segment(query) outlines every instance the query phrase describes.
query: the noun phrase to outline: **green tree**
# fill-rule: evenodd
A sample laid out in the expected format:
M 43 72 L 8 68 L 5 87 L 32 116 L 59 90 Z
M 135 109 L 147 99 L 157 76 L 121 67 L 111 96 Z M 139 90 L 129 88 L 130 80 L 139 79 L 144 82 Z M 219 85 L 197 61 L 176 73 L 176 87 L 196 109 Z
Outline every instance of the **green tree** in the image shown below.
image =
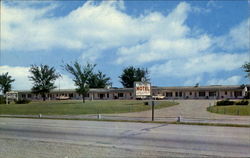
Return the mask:
M 29 71 L 31 74 L 31 76 L 29 76 L 30 80 L 34 82 L 33 83 L 32 92 L 36 94 L 41 94 L 42 97 L 44 102 L 46 99 L 46 94 L 50 92 L 53 89 L 57 87 L 54 84 L 55 80 L 60 77 L 60 74 L 56 73 L 56 71 L 53 66 L 51 68 L 47 65 L 42 65 L 42 64 L 39 66 L 35 65 L 31 65 Z
M 250 78 L 250 62 L 247 63 L 246 62 L 243 66 L 242 64 L 242 67 L 247 74 L 247 75 L 245 76 Z
M 92 88 L 104 88 L 111 85 L 111 81 L 110 83 L 111 78 L 106 76 L 106 74 L 104 74 L 100 71 L 97 71 L 99 72 L 95 74 L 95 73 L 92 74 L 88 80 L 89 87 Z
M 1 90 L 3 94 L 7 94 L 5 93 L 11 90 L 11 83 L 15 81 L 15 79 L 11 79 L 13 78 L 9 75 L 8 76 L 8 72 L 5 72 L 7 73 L 2 73 L 4 74 L 0 75 L 0 92 Z
M 147 69 L 141 68 L 136 68 L 132 66 L 128 67 L 124 69 L 123 70 L 122 74 L 120 77 L 119 75 L 120 81 L 125 88 L 130 88 L 134 87 L 134 82 L 137 81 L 141 81 L 142 77 L 143 79 L 144 77 L 145 81 L 149 81 L 150 80 L 149 77 L 149 73 Z
M 73 79 L 74 82 L 77 87 L 76 90 L 76 92 L 82 95 L 83 103 L 85 103 L 85 98 L 89 91 L 89 80 L 93 74 L 93 71 L 96 65 L 95 64 L 93 65 L 88 63 L 85 65 L 80 65 L 76 60 L 75 63 L 73 65 L 67 64 L 64 66 L 65 70 L 72 74 L 74 78 Z

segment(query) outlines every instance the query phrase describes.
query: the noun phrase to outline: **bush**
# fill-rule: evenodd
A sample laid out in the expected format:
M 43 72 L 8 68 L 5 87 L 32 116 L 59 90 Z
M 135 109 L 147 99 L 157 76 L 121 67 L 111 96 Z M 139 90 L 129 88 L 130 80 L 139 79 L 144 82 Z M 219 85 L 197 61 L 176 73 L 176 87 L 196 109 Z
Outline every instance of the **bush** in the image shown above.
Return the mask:
M 250 92 L 248 91 L 247 91 L 244 97 L 244 99 L 250 99 Z
M 26 104 L 30 103 L 30 100 L 26 99 L 18 99 L 20 100 L 15 100 L 15 103 L 18 104 Z
M 215 104 L 218 106 L 221 106 L 234 105 L 235 102 L 234 101 L 226 100 L 221 100 L 223 101 L 219 101 Z
M 250 102 L 246 100 L 242 100 L 235 103 L 237 105 L 248 105 L 249 103 Z

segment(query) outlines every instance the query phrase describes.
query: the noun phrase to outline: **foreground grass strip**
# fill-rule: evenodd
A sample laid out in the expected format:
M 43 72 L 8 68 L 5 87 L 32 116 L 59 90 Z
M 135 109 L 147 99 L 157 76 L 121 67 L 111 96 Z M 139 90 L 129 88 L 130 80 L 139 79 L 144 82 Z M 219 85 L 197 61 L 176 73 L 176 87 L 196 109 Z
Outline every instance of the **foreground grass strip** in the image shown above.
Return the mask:
M 65 101 L 35 101 L 28 104 L 0 104 L 0 114 L 21 115 L 40 115 L 38 114 L 47 115 L 75 115 L 92 114 L 96 114 L 100 113 L 102 114 L 121 113 L 136 112 L 150 110 L 152 106 L 144 105 L 145 104 L 143 103 L 147 101 L 129 100 L 101 100 L 87 101 L 83 105 L 82 101 L 76 100 L 69 100 Z M 156 109 L 169 107 L 172 106 L 176 105 L 179 103 L 168 101 L 159 101 L 157 105 L 155 107 Z
M 229 106 L 212 106 L 207 108 L 207 111 L 214 113 L 222 114 L 231 115 L 246 116 L 250 116 L 250 105 L 233 105 Z
M 151 121 L 133 120 L 120 120 L 102 119 L 95 119 L 77 118 L 49 118 L 41 117 L 43 118 L 35 117 L 28 117 L 10 116 L 0 116 L 0 118 L 15 118 L 32 119 L 43 119 L 60 120 L 69 120 L 86 121 L 96 121 L 113 122 L 123 122 L 140 123 L 151 123 L 164 124 L 168 124 L 185 125 L 190 125 L 207 126 L 213 126 L 230 127 L 239 127 L 250 128 L 250 124 L 237 124 L 219 123 L 206 123 L 188 122 L 180 122 L 172 121 L 174 122 L 160 121 Z

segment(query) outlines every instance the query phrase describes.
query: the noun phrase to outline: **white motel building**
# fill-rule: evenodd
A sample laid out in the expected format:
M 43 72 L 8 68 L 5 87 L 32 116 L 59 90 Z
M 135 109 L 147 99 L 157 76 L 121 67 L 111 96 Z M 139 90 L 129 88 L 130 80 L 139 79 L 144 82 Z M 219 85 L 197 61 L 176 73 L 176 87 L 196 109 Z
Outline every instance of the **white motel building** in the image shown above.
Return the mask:
M 197 86 L 175 87 L 161 87 L 151 86 L 151 96 L 156 99 L 228 99 L 241 99 L 245 96 L 247 91 L 249 91 L 250 86 L 242 85 L 227 86 L 219 85 L 214 85 L 210 86 Z M 121 99 L 125 99 L 127 100 L 132 99 L 136 99 L 134 93 L 134 88 L 102 88 L 98 89 L 91 89 L 85 98 L 91 100 L 104 100 Z M 83 97 L 73 89 L 56 89 L 47 94 L 45 99 L 54 100 L 62 98 L 66 99 L 79 100 Z M 34 94 L 30 91 L 18 91 L 18 98 L 34 100 L 41 100 L 42 98 L 39 94 Z

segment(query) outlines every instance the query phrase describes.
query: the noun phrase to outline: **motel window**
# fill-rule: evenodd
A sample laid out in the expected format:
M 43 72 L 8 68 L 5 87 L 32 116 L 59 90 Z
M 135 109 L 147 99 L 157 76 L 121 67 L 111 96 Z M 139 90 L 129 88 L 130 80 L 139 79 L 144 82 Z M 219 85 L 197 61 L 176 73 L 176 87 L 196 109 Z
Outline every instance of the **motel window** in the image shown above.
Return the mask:
M 182 92 L 179 92 L 179 96 L 182 97 Z
M 172 97 L 172 92 L 167 92 L 166 95 L 166 97 Z
M 216 92 L 214 91 L 210 92 L 209 91 L 209 96 L 216 96 Z
M 199 92 L 199 95 L 200 97 L 205 96 L 205 92 Z
M 118 93 L 118 97 L 123 97 L 123 93 Z
M 98 94 L 99 98 L 102 99 L 105 97 L 105 94 Z
M 241 96 L 242 96 L 242 92 L 240 91 L 235 91 L 234 94 L 236 97 Z
M 71 98 L 73 98 L 73 93 L 70 93 L 69 96 Z

